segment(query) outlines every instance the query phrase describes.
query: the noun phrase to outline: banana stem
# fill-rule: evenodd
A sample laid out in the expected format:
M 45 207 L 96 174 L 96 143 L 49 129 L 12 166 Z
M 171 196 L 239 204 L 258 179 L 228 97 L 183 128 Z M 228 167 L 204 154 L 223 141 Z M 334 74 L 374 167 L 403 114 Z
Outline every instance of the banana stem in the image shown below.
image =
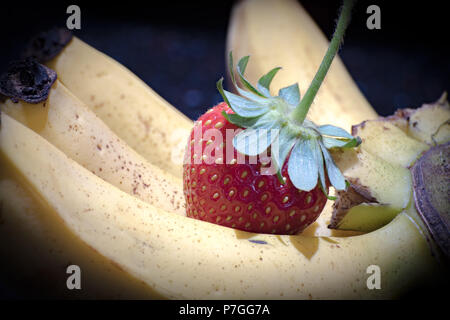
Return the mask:
M 351 12 L 356 0 L 344 0 L 343 6 L 340 15 L 335 32 L 333 36 L 328 49 L 314 78 L 313 79 L 307 91 L 301 101 L 292 114 L 292 119 L 301 124 L 305 119 L 311 105 L 321 85 L 342 42 L 345 31 L 350 22 Z

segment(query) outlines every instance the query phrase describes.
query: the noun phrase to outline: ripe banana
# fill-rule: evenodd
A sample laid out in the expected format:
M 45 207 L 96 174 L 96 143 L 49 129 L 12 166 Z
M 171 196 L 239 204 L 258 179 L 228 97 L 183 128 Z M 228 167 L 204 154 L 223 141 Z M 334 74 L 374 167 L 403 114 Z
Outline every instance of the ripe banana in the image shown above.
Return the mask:
M 61 150 L 68 156 L 106 181 L 114 185 L 120 189 L 149 203 L 175 213 L 185 215 L 184 200 L 181 180 L 172 176 L 149 162 L 133 150 L 123 141 L 114 134 L 104 123 L 60 82 L 56 81 L 50 90 L 49 96 L 47 100 L 38 104 L 31 104 L 21 101 L 14 103 L 9 99 L 0 104 L 0 109 L 38 133 Z
M 31 186 L 35 195 L 40 197 L 58 214 L 49 218 L 48 223 L 66 224 L 73 234 L 132 276 L 140 280 L 157 293 L 169 298 L 213 298 L 234 299 L 239 298 L 254 299 L 269 298 L 273 299 L 310 298 L 316 299 L 341 298 L 392 298 L 408 291 L 411 287 L 425 282 L 430 284 L 441 271 L 431 255 L 426 238 L 408 214 L 402 212 L 386 226 L 373 232 L 355 237 L 326 237 L 255 235 L 169 213 L 139 200 L 123 192 L 99 178 L 72 160 L 44 139 L 2 112 L 0 135 L 0 152 L 20 173 Z M 372 264 L 380 267 L 382 283 L 381 290 L 368 290 L 366 283 L 366 268 Z M 7 222 L 2 228 L 12 227 Z
M 403 125 L 398 126 L 406 133 L 416 140 L 421 141 L 430 145 L 437 144 L 442 144 L 450 141 L 450 106 L 447 99 L 447 93 L 445 93 L 438 99 L 437 103 L 425 104 L 420 109 L 404 109 L 397 112 L 398 114 L 394 115 L 394 120 L 399 119 L 408 119 L 407 121 L 403 120 Z
M 300 89 L 305 93 L 315 74 L 328 47 L 328 41 L 309 15 L 296 0 L 247 0 L 237 3 L 233 9 L 229 26 L 227 40 L 227 51 L 232 51 L 234 56 L 239 57 L 250 55 L 252 58 L 246 69 L 247 79 L 252 83 L 256 83 L 261 76 L 275 67 L 284 67 L 279 76 L 274 78 L 271 87 L 274 91 L 292 84 L 298 82 Z M 336 57 L 308 114 L 309 118 L 317 124 L 324 124 L 331 123 L 349 131 L 352 125 L 377 116 L 350 76 L 341 60 Z
M 420 154 L 430 147 L 425 143 L 417 140 L 409 136 L 393 123 L 392 123 L 383 118 L 375 120 L 366 121 L 357 126 L 353 126 L 352 132 L 355 136 L 359 136 L 364 142 L 363 148 L 369 152 L 383 159 L 394 163 L 404 168 L 408 168 L 417 158 Z M 383 149 L 379 147 L 383 145 Z
M 445 147 L 450 140 L 449 124 L 450 120 L 450 108 L 445 95 L 434 104 L 426 104 L 417 109 L 406 109 L 398 110 L 394 116 L 365 121 L 358 125 L 352 127 L 352 133 L 362 138 L 362 143 L 358 149 L 344 152 L 334 152 L 333 156 L 343 173 L 352 185 L 349 192 L 341 193 L 339 199 L 334 205 L 331 227 L 346 230 L 357 230 L 367 232 L 377 229 L 389 222 L 398 213 L 411 207 L 415 208 L 414 200 L 410 196 L 419 189 L 425 190 L 424 186 L 419 186 L 411 174 L 410 169 L 423 160 L 424 154 L 432 148 L 441 147 L 438 152 L 444 164 L 446 160 L 445 155 Z M 448 201 L 446 197 L 445 184 L 439 184 L 439 177 L 434 177 L 428 181 L 428 188 L 433 191 L 431 197 L 437 201 L 441 201 L 440 209 L 433 208 L 436 213 L 448 211 Z M 426 228 L 422 220 L 415 211 L 410 211 L 412 217 L 426 234 Z M 433 177 L 438 173 L 431 171 L 421 174 Z M 437 167 L 442 167 L 440 163 L 433 163 Z M 445 176 L 440 179 L 445 180 Z
M 0 154 L 0 200 L 1 206 L 0 231 L 0 254 L 2 261 L 0 268 L 0 282 L 3 288 L 14 297 L 36 299 L 87 299 L 91 298 L 108 299 L 122 299 L 163 298 L 139 280 L 133 277 L 111 260 L 104 257 L 88 244 L 84 242 L 67 227 L 57 212 L 48 206 L 35 190 L 30 189 L 28 185 L 16 170 Z M 74 264 L 78 265 L 82 272 L 81 290 L 68 290 L 66 284 L 68 275 L 66 271 L 67 267 Z
M 182 162 L 186 140 L 194 123 L 161 97 L 130 71 L 116 61 L 95 49 L 74 36 L 64 49 L 60 52 L 58 56 L 47 63 L 49 67 L 57 72 L 58 78 L 69 90 L 89 107 L 98 116 L 121 138 L 129 145 L 149 161 L 175 176 L 182 178 Z

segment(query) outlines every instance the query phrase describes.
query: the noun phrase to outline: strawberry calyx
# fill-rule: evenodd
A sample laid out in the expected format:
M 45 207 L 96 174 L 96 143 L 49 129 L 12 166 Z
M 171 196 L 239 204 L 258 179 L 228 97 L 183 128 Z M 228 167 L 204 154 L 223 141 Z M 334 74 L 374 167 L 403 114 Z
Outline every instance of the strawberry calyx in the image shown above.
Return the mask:
M 236 67 L 237 74 L 244 89 L 238 86 L 233 70 L 234 66 L 232 52 L 229 57 L 230 78 L 238 94 L 231 93 L 223 89 L 223 77 L 217 83 L 217 88 L 224 100 L 234 112 L 233 114 L 223 112 L 223 116 L 231 123 L 245 129 L 233 137 L 233 145 L 238 152 L 250 156 L 256 156 L 270 149 L 271 158 L 276 168 L 276 173 L 281 183 L 285 180 L 281 173 L 284 163 L 288 159 L 288 175 L 294 186 L 298 189 L 304 191 L 310 191 L 316 187 L 318 183 L 328 198 L 326 178 L 336 190 L 346 190 L 348 184 L 329 153 L 329 149 L 357 147 L 361 142 L 361 138 L 353 136 L 344 129 L 331 125 L 317 125 L 306 119 L 306 115 L 340 45 L 345 30 L 349 22 L 349 18 L 354 1 L 345 1 L 336 29 L 329 48 L 315 77 L 302 100 L 298 83 L 279 89 L 278 96 L 272 96 L 270 92 L 270 85 L 274 77 L 281 68 L 274 68 L 260 78 L 255 88 L 245 77 L 245 70 L 249 60 L 249 56 L 241 58 Z

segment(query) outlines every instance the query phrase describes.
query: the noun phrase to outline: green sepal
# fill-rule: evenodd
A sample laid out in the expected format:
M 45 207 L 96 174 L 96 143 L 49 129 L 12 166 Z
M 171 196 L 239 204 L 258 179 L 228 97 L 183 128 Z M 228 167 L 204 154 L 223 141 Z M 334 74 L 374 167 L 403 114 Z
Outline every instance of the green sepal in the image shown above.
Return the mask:
M 282 184 L 286 184 L 282 176 L 281 171 L 289 153 L 292 149 L 295 143 L 297 138 L 295 134 L 285 127 L 282 127 L 276 140 L 272 143 L 271 148 L 271 158 L 273 163 L 276 167 L 276 172 L 279 180 Z
M 314 146 L 313 145 L 314 141 L 310 139 L 306 139 L 300 138 L 296 143 L 292 150 L 288 164 L 288 173 L 291 181 L 296 188 L 305 191 L 310 191 L 316 187 L 318 180 L 319 169 L 315 154 L 313 150 Z
M 250 57 L 248 56 L 244 56 L 246 57 L 241 58 L 238 63 L 237 66 L 237 71 L 240 78 L 242 84 L 251 92 L 259 96 L 264 97 L 264 95 L 260 93 L 257 89 L 253 87 L 250 83 L 245 77 L 244 75 L 247 64 Z
M 246 117 L 255 117 L 263 114 L 267 112 L 269 108 L 256 102 L 251 101 L 234 94 L 223 89 L 223 77 L 217 83 L 217 88 L 224 100 L 230 107 L 233 111 L 241 116 Z
M 242 117 L 237 114 L 229 114 L 222 110 L 222 114 L 227 120 L 229 122 L 243 128 L 247 128 L 253 126 L 257 121 L 260 117 L 259 116 L 255 117 Z
M 279 96 L 290 105 L 290 106 L 295 107 L 299 104 L 300 100 L 300 92 L 299 88 L 298 83 L 293 84 L 293 85 L 283 88 L 279 90 Z
M 236 83 L 234 72 L 234 64 L 232 52 L 231 50 L 229 54 L 229 59 L 228 64 L 230 76 L 231 79 L 233 84 L 237 84 Z M 237 85 L 236 86 L 237 88 Z
M 224 100 L 230 108 L 234 111 L 230 104 L 230 103 L 226 95 L 224 94 L 223 83 L 224 78 L 222 77 L 216 82 L 216 86 L 219 92 Z
M 329 195 L 326 189 L 326 179 L 324 167 L 324 160 L 322 152 L 318 140 L 315 145 L 315 150 L 317 154 L 317 160 L 319 164 L 319 182 L 320 188 L 326 197 L 330 200 L 335 200 L 338 198 Z
M 322 152 L 325 162 L 328 177 L 331 184 L 336 190 L 345 190 L 346 188 L 346 181 L 344 177 L 340 171 L 335 164 L 333 159 L 326 148 L 320 140 L 319 144 L 322 150 Z
M 324 145 L 327 149 L 336 148 L 351 148 L 356 147 L 360 145 L 362 141 L 359 137 L 355 137 L 351 139 L 339 139 L 323 136 L 322 135 L 322 140 Z
M 278 133 L 274 133 L 272 130 L 263 128 L 258 129 L 248 128 L 236 135 L 233 140 L 233 145 L 237 151 L 243 154 L 250 156 L 255 156 L 260 154 L 266 150 L 271 144 L 276 137 Z
M 320 187 L 323 193 L 329 201 L 330 200 L 334 201 L 338 198 L 334 196 L 330 196 L 326 191 L 324 187 L 324 185 L 323 187 L 320 183 Z
M 232 83 L 236 88 L 238 95 L 234 94 L 223 89 L 223 78 L 217 82 L 217 87 L 224 100 L 235 113 L 228 114 L 223 111 L 223 116 L 231 123 L 245 129 L 236 135 L 233 139 L 233 145 L 238 152 L 251 156 L 255 156 L 270 148 L 272 162 L 275 167 L 278 180 L 283 184 L 285 183 L 281 171 L 289 153 L 291 153 L 288 165 L 288 175 L 295 187 L 301 190 L 310 191 L 318 185 L 328 199 L 335 201 L 335 197 L 328 195 L 326 184 L 327 175 L 331 185 L 337 190 L 344 190 L 348 188 L 348 183 L 334 162 L 328 150 L 335 148 L 353 148 L 361 144 L 361 139 L 353 136 L 343 129 L 332 125 L 324 125 L 318 126 L 308 119 L 304 119 L 302 123 L 291 121 L 290 114 L 296 110 L 300 104 L 300 90 L 297 83 L 280 89 L 277 97 L 270 96 L 270 85 L 274 77 L 281 68 L 274 68 L 260 78 L 257 84 L 257 89 L 250 84 L 244 75 L 249 60 L 249 56 L 240 59 L 236 68 L 244 89 L 238 86 L 233 71 L 234 66 L 232 53 L 230 51 L 229 62 Z
M 318 130 L 322 135 L 327 136 L 345 139 L 354 139 L 354 137 L 345 130 L 341 128 L 331 125 L 322 125 L 317 127 Z
M 281 68 L 282 67 L 276 67 L 260 78 L 258 81 L 257 87 L 260 92 L 268 98 L 272 97 L 271 96 L 270 91 L 270 85 L 273 79 L 276 74 Z
M 259 118 L 252 127 L 250 127 L 238 133 L 233 139 L 233 145 L 237 151 L 243 154 L 251 156 L 255 156 L 265 151 L 273 142 L 277 137 L 279 133 L 279 129 L 273 130 L 277 125 L 277 121 L 272 119 L 269 114 L 265 114 L 265 115 Z
M 267 106 L 270 104 L 270 100 L 265 98 L 262 94 L 258 93 L 259 94 L 255 94 L 252 90 L 252 92 L 241 89 L 237 84 L 233 71 L 234 65 L 233 59 L 232 52 L 230 52 L 229 57 L 229 70 L 231 79 L 234 86 L 239 94 L 249 100 L 254 101 L 263 105 Z M 247 62 L 246 62 L 244 67 L 244 71 L 247 64 Z
M 277 177 L 279 182 L 284 185 L 285 183 L 286 185 L 286 182 L 283 177 L 281 173 L 281 170 L 277 170 L 276 173 Z
M 326 179 L 324 167 L 324 160 L 323 156 L 318 140 L 314 139 L 313 142 L 313 151 L 315 155 L 317 164 L 318 164 L 319 179 L 319 183 L 323 189 L 325 188 L 326 184 Z

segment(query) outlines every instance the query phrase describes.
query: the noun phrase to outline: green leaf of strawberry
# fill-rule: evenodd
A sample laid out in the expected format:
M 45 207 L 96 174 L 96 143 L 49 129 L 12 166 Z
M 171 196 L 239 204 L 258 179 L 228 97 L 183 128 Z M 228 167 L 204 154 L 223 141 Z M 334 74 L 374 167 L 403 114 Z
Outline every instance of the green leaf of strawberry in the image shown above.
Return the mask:
M 288 105 L 296 106 L 299 104 L 300 100 L 300 91 L 297 83 L 293 84 L 293 85 L 283 88 L 279 90 L 279 96 L 288 103 Z
M 282 68 L 280 67 L 276 67 L 263 76 L 259 79 L 257 87 L 260 92 L 266 97 L 271 97 L 269 88 L 272 81 L 277 72 Z M 231 58 L 230 66 L 232 66 L 232 56 L 230 53 L 230 60 Z M 233 71 L 232 69 L 231 72 Z
M 276 144 L 282 147 L 282 156 L 274 155 L 274 160 L 279 170 L 283 167 L 286 156 L 295 144 L 292 159 L 289 163 L 289 173 L 294 184 L 300 190 L 309 191 L 317 185 L 318 177 L 323 190 L 325 178 L 324 174 L 318 175 L 326 170 L 332 174 L 331 184 L 338 190 L 345 190 L 345 179 L 334 164 L 326 149 L 356 147 L 361 143 L 360 139 L 351 135 L 343 129 L 332 125 L 317 126 L 305 118 L 301 124 L 290 117 L 300 105 L 300 93 L 297 83 L 280 90 L 279 95 L 275 97 L 268 95 L 270 83 L 279 68 L 275 68 L 259 80 L 260 87 L 267 91 L 263 94 L 247 82 L 246 88 L 251 88 L 252 92 L 243 90 L 237 86 L 234 76 L 230 77 L 241 97 L 235 95 L 223 89 L 222 80 L 218 81 L 218 89 L 224 99 L 235 113 L 226 115 L 228 121 L 246 129 L 233 139 L 233 145 L 240 153 L 250 156 L 256 156 L 272 146 L 275 141 L 281 136 L 284 142 Z M 243 71 L 249 62 L 248 56 L 241 59 L 238 65 L 238 73 L 241 79 L 245 79 Z M 232 52 L 228 60 L 233 63 Z M 278 170 L 278 176 L 282 176 Z
M 249 55 L 240 59 L 236 67 L 237 76 L 244 88 L 240 88 L 236 82 L 232 52 L 229 56 L 230 76 L 238 95 L 223 89 L 223 78 L 217 82 L 217 88 L 225 102 L 216 106 L 200 117 L 196 123 L 187 147 L 184 168 L 184 191 L 186 199 L 188 216 L 203 220 L 253 232 L 276 233 L 297 233 L 317 219 L 326 202 L 330 183 L 336 190 L 345 190 L 348 184 L 344 177 L 335 164 L 328 150 L 334 148 L 353 148 L 362 142 L 342 129 L 331 125 L 317 126 L 305 117 L 338 49 L 348 22 L 353 1 L 345 0 L 337 28 L 325 57 L 310 87 L 302 99 L 297 83 L 279 90 L 278 96 L 271 96 L 270 85 L 280 68 L 274 68 L 260 78 L 255 88 L 245 77 L 245 71 L 249 62 Z
M 317 186 L 319 166 L 323 166 L 318 161 L 315 150 L 316 146 L 316 141 L 309 139 L 299 139 L 293 148 L 291 156 L 289 160 L 288 170 L 289 176 L 296 188 L 306 191 L 310 191 Z

